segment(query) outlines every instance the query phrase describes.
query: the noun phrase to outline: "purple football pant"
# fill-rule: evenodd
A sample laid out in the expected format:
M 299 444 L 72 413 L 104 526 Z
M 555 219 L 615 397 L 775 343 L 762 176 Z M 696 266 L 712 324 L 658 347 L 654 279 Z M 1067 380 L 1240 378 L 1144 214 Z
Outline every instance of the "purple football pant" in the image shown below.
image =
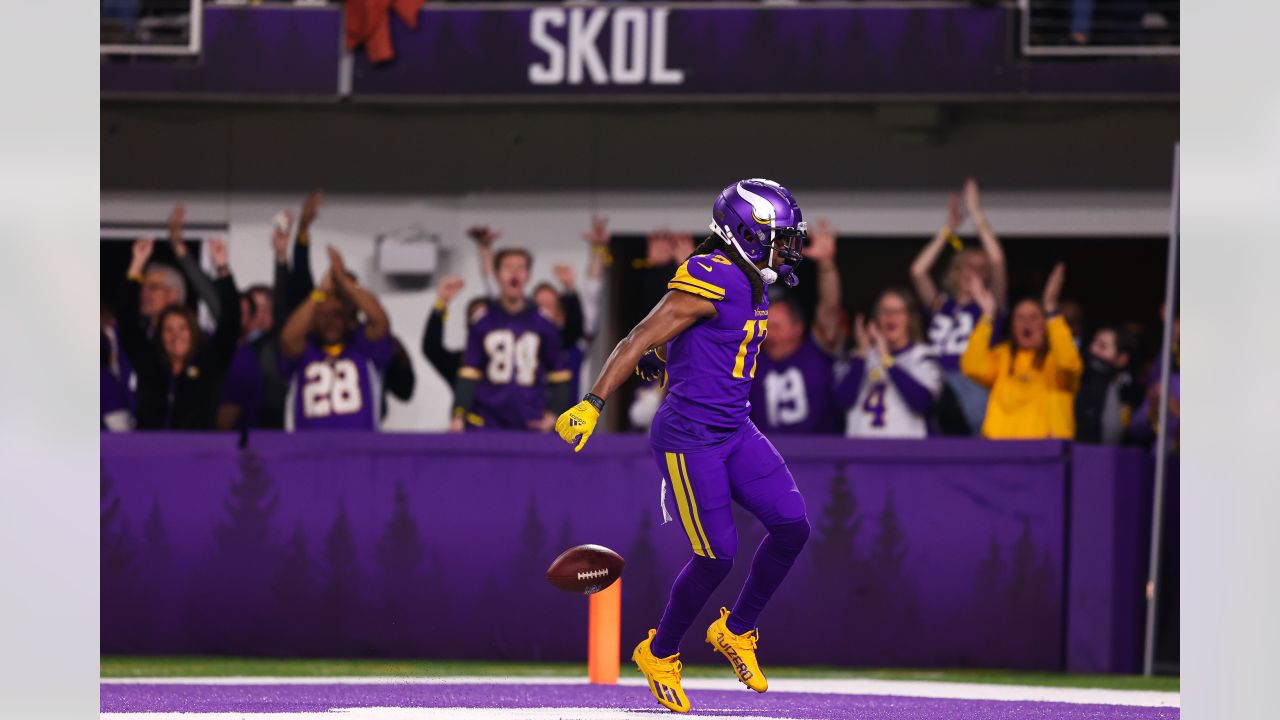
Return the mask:
M 753 629 L 762 610 L 779 586 L 806 542 L 810 530 L 804 502 L 780 454 L 749 420 L 744 427 L 722 443 L 699 451 L 669 452 L 654 448 L 654 457 L 678 507 L 679 521 L 690 543 L 694 555 L 676 578 L 651 649 L 659 657 L 667 657 L 678 652 L 680 642 L 712 593 L 728 574 L 737 551 L 737 535 L 730 504 L 736 502 L 759 519 L 769 532 L 756 550 L 749 575 L 728 619 L 729 630 L 739 635 Z

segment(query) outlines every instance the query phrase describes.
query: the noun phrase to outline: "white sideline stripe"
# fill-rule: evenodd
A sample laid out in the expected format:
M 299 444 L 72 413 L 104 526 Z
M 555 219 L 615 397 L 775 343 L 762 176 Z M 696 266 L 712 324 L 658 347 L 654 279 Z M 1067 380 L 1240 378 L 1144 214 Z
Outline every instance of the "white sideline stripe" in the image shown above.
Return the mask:
M 944 682 L 867 679 L 807 679 L 782 678 L 770 681 L 770 691 L 919 697 L 948 699 L 1025 701 L 1157 707 L 1180 707 L 1180 693 L 1176 692 Z M 376 685 L 534 684 L 579 685 L 586 684 L 579 677 L 490 677 L 468 676 L 412 677 L 345 677 L 226 677 L 102 678 L 101 684 L 281 685 L 363 684 Z M 690 678 L 681 683 L 687 690 L 735 690 L 742 687 L 736 679 Z M 626 686 L 645 686 L 644 678 L 623 676 L 619 684 Z
M 566 707 L 554 708 L 409 708 L 388 707 L 384 708 L 340 708 L 325 712 L 293 713 L 195 713 L 179 712 L 157 713 L 101 713 L 101 720 L 244 720 L 248 718 L 255 720 L 340 720 L 637 720 L 654 717 L 654 711 L 648 710 L 641 712 L 615 709 Z M 692 712 L 679 716 L 684 720 L 724 720 L 724 715 L 702 715 Z M 737 716 L 737 720 L 782 720 L 773 716 Z

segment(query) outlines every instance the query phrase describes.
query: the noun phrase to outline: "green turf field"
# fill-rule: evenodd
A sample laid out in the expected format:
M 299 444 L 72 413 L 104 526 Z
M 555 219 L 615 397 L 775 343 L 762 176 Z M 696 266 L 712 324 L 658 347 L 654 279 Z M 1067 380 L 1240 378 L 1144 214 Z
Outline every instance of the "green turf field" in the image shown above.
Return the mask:
M 311 659 L 232 658 L 226 657 L 102 657 L 99 665 L 102 678 L 142 677 L 278 676 L 282 677 L 369 676 L 586 676 L 585 664 L 561 663 L 521 663 L 433 660 Z M 767 667 L 768 676 L 778 678 L 865 678 L 891 680 L 913 680 L 1120 689 L 1179 691 L 1180 682 L 1178 677 L 1153 677 L 965 669 L 961 670 L 861 669 L 814 666 L 810 667 Z M 727 670 L 719 665 L 684 665 L 684 677 L 721 677 Z M 623 672 L 632 669 L 624 663 Z

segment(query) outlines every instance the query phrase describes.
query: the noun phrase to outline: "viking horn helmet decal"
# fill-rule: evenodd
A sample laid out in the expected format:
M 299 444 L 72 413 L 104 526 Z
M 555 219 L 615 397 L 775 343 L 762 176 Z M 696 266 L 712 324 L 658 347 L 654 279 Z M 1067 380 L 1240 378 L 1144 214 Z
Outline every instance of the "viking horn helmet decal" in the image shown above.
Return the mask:
M 744 188 L 740 181 L 735 188 L 740 197 L 751 205 L 753 220 L 763 225 L 772 225 L 776 212 L 773 205 L 763 197 Z

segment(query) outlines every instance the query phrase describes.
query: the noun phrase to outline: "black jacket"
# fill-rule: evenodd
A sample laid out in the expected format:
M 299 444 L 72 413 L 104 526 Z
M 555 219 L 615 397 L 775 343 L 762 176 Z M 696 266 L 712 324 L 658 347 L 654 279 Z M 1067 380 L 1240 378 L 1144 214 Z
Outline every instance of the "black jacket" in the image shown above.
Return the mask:
M 139 312 L 139 283 L 133 280 L 125 282 L 118 308 L 121 345 L 128 356 L 137 378 L 137 428 L 144 429 L 204 430 L 213 428 L 222 383 L 235 351 L 240 330 L 237 288 L 229 275 L 214 282 L 222 308 L 233 309 L 222 313 L 213 336 L 199 339 L 200 347 L 195 357 L 175 378 L 160 346 L 160 328 L 153 339 L 146 338 Z
M 423 337 L 422 348 L 424 355 L 445 381 L 451 387 L 456 383 L 458 369 L 461 364 L 463 352 L 459 351 L 450 351 L 445 348 L 443 340 L 445 320 L 445 311 L 437 307 L 433 307 L 428 317 Z

